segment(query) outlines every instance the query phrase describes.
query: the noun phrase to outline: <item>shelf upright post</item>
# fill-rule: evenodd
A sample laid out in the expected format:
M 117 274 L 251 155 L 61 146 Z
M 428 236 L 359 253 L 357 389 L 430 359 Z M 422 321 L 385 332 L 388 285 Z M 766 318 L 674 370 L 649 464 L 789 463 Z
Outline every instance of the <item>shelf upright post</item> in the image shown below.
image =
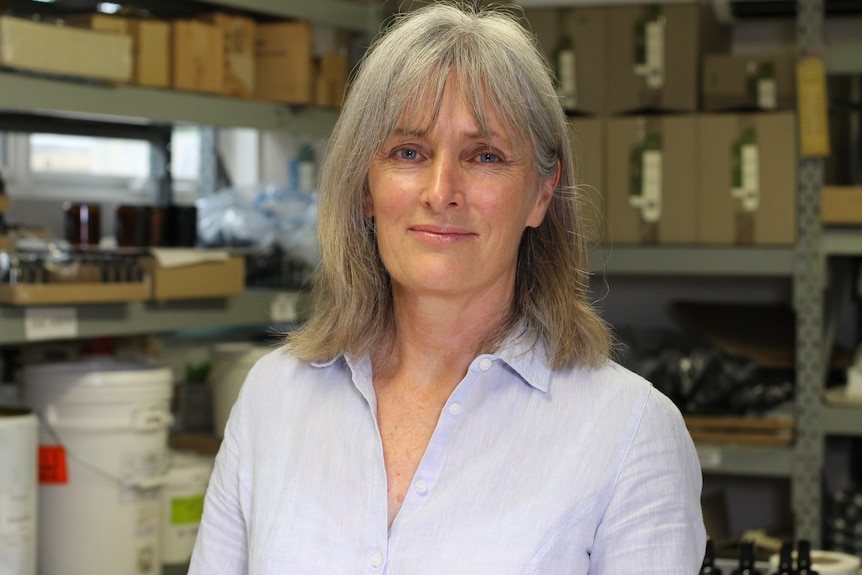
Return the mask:
M 171 167 L 171 139 L 172 131 L 170 125 L 166 125 L 160 132 L 159 137 L 150 141 L 150 172 L 153 185 L 152 199 L 156 205 L 163 205 L 168 203 L 172 200 L 173 190 Z
M 822 486 L 824 460 L 824 436 L 819 416 L 825 369 L 823 345 L 824 337 L 824 293 L 826 282 L 826 259 L 821 247 L 820 192 L 823 181 L 823 158 L 800 158 L 798 169 L 798 234 L 795 252 L 793 287 L 793 296 L 796 315 L 796 379 L 795 402 L 796 432 L 791 492 L 796 538 L 809 540 L 816 548 L 821 544 Z M 823 0 L 797 0 L 797 50 L 800 57 L 819 53 L 823 47 Z
M 199 126 L 200 142 L 200 157 L 198 191 L 198 197 L 206 197 L 214 195 L 218 186 L 218 162 L 217 139 L 217 127 L 206 125 Z

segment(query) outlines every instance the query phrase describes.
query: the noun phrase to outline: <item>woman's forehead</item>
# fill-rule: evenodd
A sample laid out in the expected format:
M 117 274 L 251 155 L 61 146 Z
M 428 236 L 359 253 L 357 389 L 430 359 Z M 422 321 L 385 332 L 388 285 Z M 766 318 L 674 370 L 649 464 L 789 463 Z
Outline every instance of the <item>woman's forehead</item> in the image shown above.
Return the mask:
M 432 131 L 445 111 L 444 101 L 448 98 L 456 97 L 457 101 L 448 103 L 462 106 L 468 110 L 473 120 L 475 129 L 470 130 L 488 139 L 503 139 L 513 144 L 524 143 L 526 130 L 518 130 L 505 118 L 501 118 L 497 110 L 502 106 L 489 95 L 490 91 L 485 87 L 473 89 L 465 88 L 453 73 L 449 74 L 442 91 L 430 88 L 417 91 L 405 104 L 397 121 L 393 127 L 394 133 L 405 133 L 421 135 Z

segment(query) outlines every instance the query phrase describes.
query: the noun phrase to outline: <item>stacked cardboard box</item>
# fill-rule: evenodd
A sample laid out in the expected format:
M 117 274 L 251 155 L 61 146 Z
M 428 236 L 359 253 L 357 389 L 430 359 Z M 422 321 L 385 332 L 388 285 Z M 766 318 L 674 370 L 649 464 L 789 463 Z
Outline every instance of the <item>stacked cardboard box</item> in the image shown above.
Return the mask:
M 95 31 L 32 21 L 11 16 L 0 16 L 0 66 L 30 70 L 39 72 L 120 82 L 127 82 L 131 79 L 133 62 L 132 41 L 128 35 L 108 32 Z
M 306 22 L 280 22 L 259 24 L 257 28 L 255 51 L 257 82 L 256 98 L 294 104 L 308 104 L 312 102 L 313 94 L 312 51 L 312 27 Z
M 553 66 L 560 48 L 573 48 L 569 61 L 576 80 L 561 99 L 575 127 L 580 188 L 589 206 L 601 206 L 601 214 L 586 212 L 592 237 L 609 244 L 738 245 L 790 245 L 796 241 L 796 140 L 794 54 L 730 55 L 729 29 L 714 20 L 708 7 L 693 3 L 681 4 L 526 10 L 528 23 Z M 601 136 L 581 128 L 588 120 L 600 126 Z M 597 162 L 604 165 L 599 175 L 584 165 Z
M 218 12 L 206 16 L 204 20 L 216 26 L 221 31 L 223 52 L 222 62 L 223 68 L 223 79 L 222 94 L 242 98 L 253 98 L 256 90 L 255 48 L 256 36 L 256 23 L 254 19 L 246 16 Z
M 319 54 L 313 54 L 314 31 L 307 21 L 278 21 L 258 22 L 245 14 L 214 12 L 178 20 L 166 21 L 144 16 L 91 13 L 64 16 L 65 27 L 6 16 L 0 17 L 0 65 L 45 72 L 107 79 L 141 86 L 172 89 L 291 104 L 339 108 L 346 88 L 348 72 L 347 49 L 343 42 L 332 49 Z
M 132 72 L 130 83 L 143 86 L 164 88 L 170 86 L 170 23 L 156 19 L 100 14 L 85 14 L 66 17 L 67 24 L 92 30 L 130 36 L 132 44 Z

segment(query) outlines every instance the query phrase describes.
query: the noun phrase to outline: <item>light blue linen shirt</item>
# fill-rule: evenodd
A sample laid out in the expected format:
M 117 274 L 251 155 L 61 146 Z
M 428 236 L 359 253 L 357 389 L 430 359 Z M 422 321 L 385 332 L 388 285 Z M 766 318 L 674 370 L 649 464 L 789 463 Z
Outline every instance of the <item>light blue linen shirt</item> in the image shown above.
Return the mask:
M 390 529 L 387 524 L 387 484 L 369 358 L 341 358 L 326 365 L 307 365 L 276 349 L 252 368 L 231 414 L 205 499 L 203 516 L 189 575 L 348 575 L 494 575 L 631 574 L 696 575 L 704 553 L 705 535 L 700 506 L 701 472 L 693 444 L 676 407 L 642 378 L 611 362 L 601 369 L 553 371 L 546 366 L 542 347 L 527 354 L 516 345 L 476 358 L 445 406 L 401 508 Z

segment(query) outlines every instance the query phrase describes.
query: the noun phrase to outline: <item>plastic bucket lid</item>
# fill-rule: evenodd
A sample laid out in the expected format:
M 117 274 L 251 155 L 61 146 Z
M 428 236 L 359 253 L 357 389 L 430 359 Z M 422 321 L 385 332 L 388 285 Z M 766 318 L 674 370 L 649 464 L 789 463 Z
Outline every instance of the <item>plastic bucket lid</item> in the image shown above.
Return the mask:
M 154 367 L 140 363 L 98 360 L 35 365 L 25 367 L 23 373 L 25 388 L 25 395 L 31 407 L 38 407 L 51 400 L 67 402 L 102 403 L 145 396 L 150 399 L 169 399 L 172 393 L 172 371 L 166 367 Z

